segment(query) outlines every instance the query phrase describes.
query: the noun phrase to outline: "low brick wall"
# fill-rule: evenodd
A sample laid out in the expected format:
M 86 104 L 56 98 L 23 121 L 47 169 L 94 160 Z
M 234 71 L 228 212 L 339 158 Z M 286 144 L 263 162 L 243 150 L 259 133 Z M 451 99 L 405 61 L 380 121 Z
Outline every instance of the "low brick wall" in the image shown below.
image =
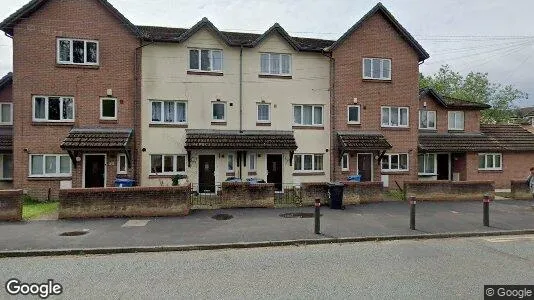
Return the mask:
M 143 187 L 119 188 L 66 189 L 60 190 L 59 195 L 60 202 L 59 209 L 59 218 L 88 218 L 111 217 L 144 217 L 167 216 L 179 216 L 188 215 L 190 210 L 190 185 L 185 186 L 167 187 Z
M 511 183 L 511 197 L 512 199 L 521 200 L 532 200 L 533 196 L 526 181 L 527 180 L 512 180 Z
M 23 190 L 0 190 L 0 221 L 22 221 L 22 204 Z
M 492 199 L 494 199 L 495 191 L 495 185 L 494 181 L 458 181 L 438 180 L 434 181 L 404 181 L 404 190 L 407 197 L 414 195 L 418 201 L 465 201 L 469 200 L 480 201 L 483 199 L 484 194 L 488 193 Z
M 258 207 L 273 208 L 275 204 L 275 185 L 267 183 L 252 184 L 245 182 L 223 182 L 221 186 L 221 208 L 237 208 Z
M 343 182 L 344 188 L 343 203 L 346 205 L 351 205 L 365 203 L 370 203 L 379 202 L 383 201 L 383 190 L 384 190 L 382 182 Z
M 320 199 L 322 204 L 328 204 L 328 187 L 327 183 L 323 182 L 316 182 L 314 183 L 301 183 L 301 187 L 302 203 L 303 206 L 309 206 L 314 205 L 316 199 Z

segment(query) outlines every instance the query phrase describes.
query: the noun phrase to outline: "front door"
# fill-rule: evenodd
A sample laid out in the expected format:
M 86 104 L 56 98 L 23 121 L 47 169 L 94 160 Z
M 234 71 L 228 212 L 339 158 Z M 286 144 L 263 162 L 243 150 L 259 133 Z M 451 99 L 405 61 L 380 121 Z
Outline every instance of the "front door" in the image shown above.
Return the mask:
M 215 193 L 215 155 L 199 155 L 199 193 Z
M 361 175 L 361 181 L 363 182 L 368 181 L 372 181 L 372 154 L 359 154 L 357 155 L 358 161 L 358 167 L 359 175 Z
M 84 175 L 84 187 L 86 188 L 105 187 L 106 171 L 106 155 L 99 154 L 97 155 L 85 155 L 85 161 L 84 168 L 85 166 Z
M 450 179 L 449 172 L 449 154 L 437 154 L 437 180 L 448 180 Z
M 282 155 L 272 155 L 268 154 L 267 157 L 267 182 L 270 183 L 274 183 L 275 185 L 276 190 L 281 191 L 282 189 Z

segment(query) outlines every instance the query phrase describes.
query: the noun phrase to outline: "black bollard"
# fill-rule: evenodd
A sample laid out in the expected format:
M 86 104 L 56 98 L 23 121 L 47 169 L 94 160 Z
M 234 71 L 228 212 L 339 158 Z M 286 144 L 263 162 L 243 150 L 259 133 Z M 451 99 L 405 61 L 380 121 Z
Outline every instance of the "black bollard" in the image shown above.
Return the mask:
M 489 210 L 490 196 L 486 194 L 483 198 L 483 224 L 484 226 L 489 227 Z
M 315 221 L 315 234 L 320 234 L 320 208 L 321 204 L 320 203 L 320 199 L 315 199 L 315 215 L 314 213 Z
M 415 230 L 415 223 L 416 205 L 416 201 L 415 196 L 411 196 L 409 197 L 410 209 L 410 228 L 411 230 Z

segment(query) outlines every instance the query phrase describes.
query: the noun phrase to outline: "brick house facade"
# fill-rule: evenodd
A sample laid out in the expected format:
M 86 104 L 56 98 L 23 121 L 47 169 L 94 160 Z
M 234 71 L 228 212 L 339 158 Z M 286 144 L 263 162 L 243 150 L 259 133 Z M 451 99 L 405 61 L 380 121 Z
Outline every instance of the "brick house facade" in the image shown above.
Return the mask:
M 12 188 L 13 174 L 13 157 L 12 153 L 13 133 L 13 123 L 12 86 L 13 88 L 12 79 L 12 73 L 8 73 L 0 79 L 0 189 L 7 189 Z

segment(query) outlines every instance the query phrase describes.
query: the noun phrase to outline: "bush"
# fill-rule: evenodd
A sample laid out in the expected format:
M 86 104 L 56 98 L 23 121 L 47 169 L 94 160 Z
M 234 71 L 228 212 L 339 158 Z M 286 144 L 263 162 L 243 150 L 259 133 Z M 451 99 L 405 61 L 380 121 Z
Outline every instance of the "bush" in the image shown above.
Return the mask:
M 178 174 L 174 176 L 173 175 L 172 182 L 172 186 L 177 186 L 179 185 L 179 181 L 182 179 L 187 179 L 187 175 L 182 174 Z

